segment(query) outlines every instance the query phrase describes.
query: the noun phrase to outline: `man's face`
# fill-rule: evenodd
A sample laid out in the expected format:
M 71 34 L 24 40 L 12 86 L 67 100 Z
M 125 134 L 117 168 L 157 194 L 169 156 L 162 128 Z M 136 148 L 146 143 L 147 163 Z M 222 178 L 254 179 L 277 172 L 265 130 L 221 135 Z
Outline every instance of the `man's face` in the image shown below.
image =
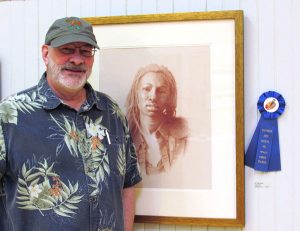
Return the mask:
M 94 59 L 92 55 L 91 57 L 88 56 L 93 49 L 94 48 L 89 45 L 85 43 L 78 42 L 74 43 L 71 43 L 55 48 L 45 45 L 43 47 L 43 58 L 45 63 L 47 67 L 47 79 L 49 84 L 56 92 L 61 93 L 72 92 L 76 92 L 82 89 L 91 73 Z
M 162 117 L 164 109 L 166 109 L 168 101 L 169 93 L 169 87 L 164 77 L 161 73 L 157 73 L 149 72 L 142 77 L 139 84 L 138 91 L 138 106 L 140 110 L 140 114 L 152 117 Z

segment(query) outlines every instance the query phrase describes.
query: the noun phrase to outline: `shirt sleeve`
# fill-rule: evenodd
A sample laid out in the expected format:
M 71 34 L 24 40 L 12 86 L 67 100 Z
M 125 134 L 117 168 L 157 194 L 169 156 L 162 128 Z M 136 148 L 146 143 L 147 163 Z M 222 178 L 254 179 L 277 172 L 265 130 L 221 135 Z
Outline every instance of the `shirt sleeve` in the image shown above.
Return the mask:
M 125 136 L 126 142 L 126 170 L 125 177 L 124 188 L 130 187 L 136 184 L 142 180 L 139 166 L 138 165 L 137 156 L 134 144 L 128 128 L 127 121 L 125 117 L 124 128 L 125 126 L 126 138 Z
M 2 124 L 0 124 L 0 181 L 1 179 L 4 174 L 6 166 L 6 151 L 4 137 L 3 131 Z

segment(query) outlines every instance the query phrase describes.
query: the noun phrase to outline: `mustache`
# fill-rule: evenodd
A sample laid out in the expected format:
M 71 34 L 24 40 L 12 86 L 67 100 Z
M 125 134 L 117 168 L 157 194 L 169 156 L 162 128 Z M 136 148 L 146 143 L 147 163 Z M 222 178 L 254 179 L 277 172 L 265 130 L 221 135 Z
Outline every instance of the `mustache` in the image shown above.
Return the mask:
M 74 65 L 70 63 L 68 63 L 62 66 L 61 67 L 62 70 L 66 69 L 76 71 L 80 71 L 85 72 L 87 71 L 87 67 L 83 64 L 79 65 Z

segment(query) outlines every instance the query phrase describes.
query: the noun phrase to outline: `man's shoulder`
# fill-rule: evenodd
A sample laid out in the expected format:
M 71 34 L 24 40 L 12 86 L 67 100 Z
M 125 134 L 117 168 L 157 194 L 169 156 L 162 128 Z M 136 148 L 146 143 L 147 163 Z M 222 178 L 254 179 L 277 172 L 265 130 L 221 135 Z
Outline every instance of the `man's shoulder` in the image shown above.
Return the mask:
M 95 91 L 96 96 L 97 100 L 97 104 L 98 103 L 100 102 L 102 106 L 111 106 L 109 105 L 119 107 L 117 102 L 112 97 L 105 93 L 97 91 Z
M 37 85 L 31 87 L 20 91 L 16 93 L 10 95 L 1 100 L 1 102 L 10 101 L 19 101 L 23 99 L 26 100 L 27 96 L 28 97 L 32 99 L 35 99 L 37 94 Z
M 23 90 L 19 91 L 17 94 L 17 95 L 22 94 L 26 94 L 30 93 L 34 91 L 37 91 L 37 85 L 33 85 L 35 86 L 32 86 Z
M 44 99 L 38 95 L 37 91 L 35 87 L 32 87 L 25 90 L 19 92 L 8 97 L 3 100 L 2 101 L 0 105 L 0 120 L 5 123 L 8 124 L 13 124 L 17 125 L 18 121 L 21 115 L 24 118 L 28 115 L 32 116 L 32 112 L 35 112 L 42 108 L 44 101 Z M 21 112 L 23 113 L 18 113 Z
M 177 118 L 173 118 L 166 121 L 165 122 L 162 127 L 163 133 L 167 133 L 170 136 L 172 136 L 179 139 L 187 137 L 189 132 L 188 124 L 186 119 L 181 117 L 175 117 Z

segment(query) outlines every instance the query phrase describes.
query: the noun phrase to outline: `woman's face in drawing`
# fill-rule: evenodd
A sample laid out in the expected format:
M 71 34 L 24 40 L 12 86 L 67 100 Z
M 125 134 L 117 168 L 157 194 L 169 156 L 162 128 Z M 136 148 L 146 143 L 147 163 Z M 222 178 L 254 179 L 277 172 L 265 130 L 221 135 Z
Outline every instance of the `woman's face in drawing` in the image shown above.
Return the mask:
M 163 116 L 163 112 L 167 107 L 169 100 L 169 87 L 167 83 L 163 74 L 161 73 L 147 72 L 141 79 L 139 83 L 138 90 L 138 106 L 140 110 L 140 114 L 146 116 L 155 117 L 159 117 Z

